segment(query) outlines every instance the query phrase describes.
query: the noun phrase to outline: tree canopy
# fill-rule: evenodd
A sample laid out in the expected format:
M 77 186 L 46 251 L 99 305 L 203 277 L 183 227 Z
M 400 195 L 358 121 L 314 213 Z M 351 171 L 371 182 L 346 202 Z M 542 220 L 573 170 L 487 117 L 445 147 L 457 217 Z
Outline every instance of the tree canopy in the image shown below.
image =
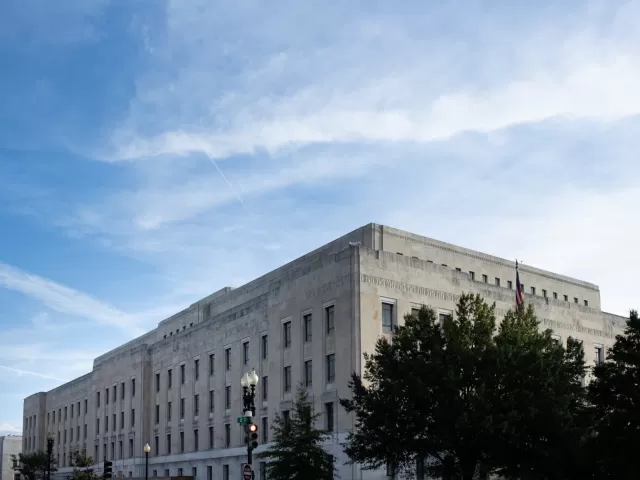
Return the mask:
M 43 479 L 47 470 L 47 467 L 50 466 L 51 472 L 57 471 L 55 458 L 53 456 L 49 457 L 46 452 L 37 451 L 30 453 L 21 453 L 17 455 L 12 455 L 11 459 L 14 465 L 12 468 L 28 480 L 36 480 Z
M 72 476 L 72 480 L 95 480 L 101 477 L 101 475 L 94 472 L 94 461 L 92 457 L 87 455 L 85 450 L 75 450 L 71 456 L 71 463 L 74 468 Z
M 589 387 L 589 397 L 593 405 L 595 418 L 592 440 L 595 460 L 600 478 L 621 480 L 637 479 L 640 471 L 640 460 L 638 453 L 640 446 L 640 320 L 637 311 L 631 311 L 624 334 L 617 336 L 613 347 L 608 351 L 606 361 L 593 369 L 594 378 Z
M 364 376 L 353 374 L 350 385 L 353 397 L 340 400 L 346 411 L 355 413 L 356 429 L 349 434 L 345 450 L 351 460 L 371 469 L 391 464 L 401 473 L 423 471 L 435 477 L 468 480 L 496 473 L 513 478 L 547 478 L 548 461 L 555 460 L 565 451 L 573 458 L 571 432 L 580 437 L 578 423 L 585 406 L 582 382 L 585 367 L 580 342 L 570 341 L 566 350 L 553 339 L 550 331 L 541 332 L 532 307 L 521 315 L 509 312 L 496 332 L 495 305 L 489 305 L 478 295 L 462 295 L 457 305 L 455 318 L 449 317 L 440 325 L 433 310 L 424 306 L 416 316 L 406 315 L 404 324 L 395 328 L 392 341 L 385 337 L 379 339 L 373 353 L 365 355 Z M 558 452 L 549 453 L 549 446 L 558 447 Z
M 312 406 L 308 399 L 306 390 L 302 385 L 298 387 L 292 411 L 288 419 L 277 413 L 272 423 L 273 445 L 266 451 L 257 456 L 267 461 L 267 477 L 271 480 L 333 480 L 334 466 L 333 458 L 325 450 L 321 444 L 327 439 L 327 432 L 314 426 L 320 414 L 314 414 Z

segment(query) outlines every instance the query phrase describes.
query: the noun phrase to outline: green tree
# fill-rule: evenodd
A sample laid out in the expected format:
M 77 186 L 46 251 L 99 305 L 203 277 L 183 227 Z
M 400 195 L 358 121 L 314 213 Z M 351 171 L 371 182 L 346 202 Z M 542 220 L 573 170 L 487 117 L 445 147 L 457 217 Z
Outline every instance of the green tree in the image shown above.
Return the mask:
M 12 455 L 11 458 L 13 465 L 13 470 L 20 473 L 25 478 L 29 480 L 37 480 L 45 478 L 45 475 L 47 471 L 47 466 L 50 466 L 50 470 L 52 473 L 57 471 L 55 458 L 53 456 L 49 457 L 46 452 L 37 451 L 31 453 Z
M 585 401 L 581 381 L 584 371 L 579 343 L 571 342 L 567 351 L 553 340 L 550 331 L 541 332 L 531 307 L 522 315 L 508 314 L 496 333 L 495 305 L 490 306 L 478 295 L 462 295 L 457 305 L 455 321 L 450 316 L 440 325 L 433 310 L 423 307 L 417 316 L 406 315 L 405 324 L 395 329 L 392 341 L 382 338 L 377 342 L 375 352 L 365 356 L 364 377 L 353 374 L 351 383 L 352 399 L 340 399 L 345 410 L 355 413 L 356 428 L 348 437 L 345 449 L 351 460 L 371 469 L 393 464 L 399 473 L 415 472 L 416 467 L 432 476 L 449 480 L 483 478 L 495 472 L 513 478 L 556 478 L 546 475 L 544 448 L 550 441 L 556 446 L 565 432 L 571 432 L 576 420 L 564 420 L 565 413 L 575 416 Z M 540 423 L 559 419 L 563 422 L 552 424 Z
M 87 455 L 86 450 L 82 450 L 77 450 L 72 453 L 72 464 L 74 468 L 72 476 L 72 480 L 96 480 L 102 476 L 94 472 L 94 461 L 92 457 Z
M 327 439 L 327 432 L 316 428 L 315 423 L 320 414 L 314 414 L 305 389 L 301 384 L 297 390 L 294 407 L 288 420 L 277 413 L 272 424 L 273 439 L 273 446 L 257 456 L 267 461 L 267 477 L 271 480 L 333 480 L 334 464 L 332 456 L 327 453 L 321 444 Z
M 594 367 L 594 378 L 589 387 L 589 396 L 594 408 L 595 418 L 592 440 L 594 456 L 600 478 L 622 480 L 637 479 L 640 471 L 640 458 L 637 453 L 640 446 L 640 320 L 637 311 L 631 311 L 624 334 L 617 336 L 614 345 L 609 351 L 605 362 Z

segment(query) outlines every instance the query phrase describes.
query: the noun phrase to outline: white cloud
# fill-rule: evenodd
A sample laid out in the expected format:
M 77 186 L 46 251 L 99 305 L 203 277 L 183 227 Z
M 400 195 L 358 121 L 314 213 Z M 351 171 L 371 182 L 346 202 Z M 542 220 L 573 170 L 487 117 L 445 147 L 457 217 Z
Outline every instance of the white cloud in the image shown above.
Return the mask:
M 447 139 L 466 131 L 488 133 L 518 125 L 558 118 L 610 121 L 640 114 L 640 93 L 633 87 L 640 73 L 638 36 L 623 19 L 638 10 L 638 2 L 628 2 L 607 32 L 593 27 L 605 17 L 576 16 L 584 21 L 559 34 L 549 18 L 524 33 L 502 26 L 506 34 L 485 37 L 486 43 L 480 43 L 475 51 L 457 51 L 455 44 L 439 52 L 427 47 L 429 40 L 439 44 L 442 40 L 421 32 L 414 38 L 391 35 L 388 40 L 391 49 L 382 51 L 375 49 L 369 34 L 338 37 L 329 46 L 288 47 L 288 51 L 274 50 L 252 59 L 237 82 L 216 92 L 206 80 L 214 81 L 223 57 L 218 38 L 197 29 L 203 26 L 188 15 L 189 7 L 169 9 L 172 15 L 168 51 L 185 48 L 184 37 L 196 37 L 199 42 L 186 44 L 196 51 L 185 52 L 186 63 L 168 85 L 164 75 L 144 77 L 127 121 L 113 132 L 114 152 L 104 158 L 114 161 L 131 160 L 162 155 L 184 156 L 199 153 L 218 159 L 265 150 L 274 155 L 285 149 L 318 143 L 403 142 L 425 143 Z M 377 20 L 375 31 L 396 31 L 394 21 Z M 315 33 L 292 28 L 298 43 Z M 368 26 L 366 20 L 345 19 L 347 26 Z M 205 19 L 217 12 L 215 7 L 202 11 L 198 11 Z M 149 117 L 146 110 L 154 108 L 167 114 Z M 493 76 L 492 82 L 474 82 L 474 77 Z M 495 60 L 495 50 L 513 61 Z M 490 70 L 467 71 L 474 66 L 482 69 L 483 59 Z
M 27 376 L 34 376 L 40 378 L 49 380 L 53 380 L 61 382 L 65 382 L 70 379 L 64 379 L 57 377 L 36 372 L 20 369 L 3 365 L 0 365 L 0 369 L 4 370 L 17 375 L 21 377 L 26 375 Z
M 21 293 L 40 302 L 53 310 L 78 317 L 91 319 L 100 324 L 111 325 L 138 332 L 137 318 L 120 310 L 85 293 L 33 274 L 28 273 L 10 265 L 0 263 L 0 287 Z
M 3 422 L 0 422 L 0 435 L 18 435 L 22 433 L 22 428 L 16 425 L 11 424 Z

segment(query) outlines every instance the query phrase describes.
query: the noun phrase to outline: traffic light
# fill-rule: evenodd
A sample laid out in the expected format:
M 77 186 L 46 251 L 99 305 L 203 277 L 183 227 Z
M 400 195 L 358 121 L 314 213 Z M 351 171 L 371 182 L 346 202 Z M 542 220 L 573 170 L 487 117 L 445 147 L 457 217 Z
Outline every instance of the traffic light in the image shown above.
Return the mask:
M 109 479 L 113 477 L 112 471 L 112 467 L 113 463 L 112 462 L 105 459 L 104 464 L 103 478 L 105 479 Z
M 248 446 L 252 449 L 254 449 L 258 447 L 258 425 L 252 423 L 248 425 L 247 432 L 247 442 Z

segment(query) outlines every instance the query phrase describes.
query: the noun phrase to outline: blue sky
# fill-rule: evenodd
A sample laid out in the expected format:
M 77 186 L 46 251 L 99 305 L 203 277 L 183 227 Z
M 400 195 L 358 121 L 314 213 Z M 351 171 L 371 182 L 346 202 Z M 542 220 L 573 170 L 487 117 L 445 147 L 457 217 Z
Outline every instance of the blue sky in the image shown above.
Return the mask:
M 364 223 L 383 223 L 594 282 L 601 287 L 603 309 L 623 315 L 639 304 L 636 287 L 640 159 L 640 88 L 639 1 L 440 2 L 195 1 L 35 0 L 3 2 L 0 8 L 0 268 L 0 434 L 21 431 L 22 398 L 89 371 L 94 357 L 153 327 L 160 320 L 221 287 L 239 285 Z

